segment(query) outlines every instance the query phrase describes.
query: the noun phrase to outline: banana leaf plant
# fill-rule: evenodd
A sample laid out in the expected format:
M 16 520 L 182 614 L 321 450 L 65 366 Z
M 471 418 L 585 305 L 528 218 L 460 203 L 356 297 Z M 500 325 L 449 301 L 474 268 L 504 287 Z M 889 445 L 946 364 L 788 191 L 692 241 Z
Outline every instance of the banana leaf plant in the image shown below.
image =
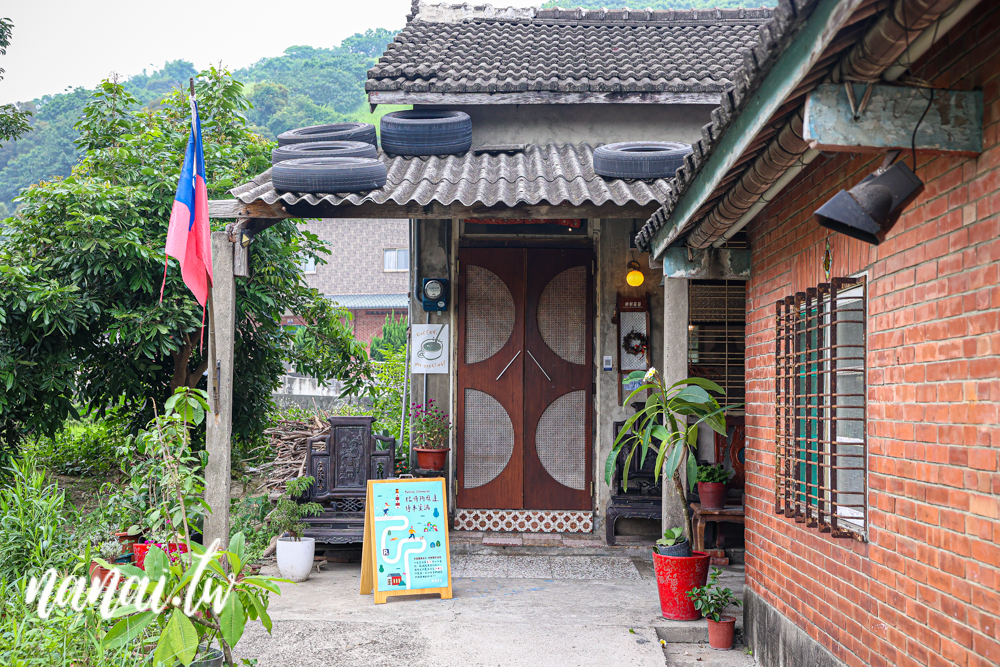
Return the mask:
M 642 384 L 631 392 L 624 404 L 629 405 L 636 396 L 643 392 L 649 392 L 645 405 L 627 420 L 615 440 L 605 465 L 606 481 L 610 486 L 623 447 L 628 452 L 622 473 L 623 487 L 627 490 L 628 472 L 634 457 L 638 454 L 640 466 L 644 464 L 651 450 L 655 453 L 654 479 L 658 480 L 661 470 L 667 479 L 672 479 L 678 496 L 683 499 L 684 493 L 677 471 L 685 467 L 692 490 L 697 482 L 697 438 L 699 425 L 704 423 L 719 434 L 726 435 L 725 412 L 735 406 L 723 407 L 713 394 L 724 396 L 725 390 L 715 382 L 700 378 L 688 378 L 666 386 L 655 367 L 647 371 L 634 371 L 623 379 L 623 385 L 630 385 L 641 379 Z M 683 503 L 686 532 L 689 521 L 687 503 Z

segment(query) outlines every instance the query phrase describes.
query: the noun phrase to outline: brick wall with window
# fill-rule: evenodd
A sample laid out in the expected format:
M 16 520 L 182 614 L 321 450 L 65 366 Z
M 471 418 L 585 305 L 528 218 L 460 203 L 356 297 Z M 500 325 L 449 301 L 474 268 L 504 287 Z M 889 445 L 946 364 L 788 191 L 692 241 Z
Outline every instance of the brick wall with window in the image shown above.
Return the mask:
M 983 3 L 916 64 L 916 75 L 942 88 L 984 90 L 984 153 L 977 158 L 919 156 L 917 173 L 927 186 L 880 247 L 870 246 L 818 227 L 811 213 L 840 189 L 848 189 L 880 165 L 882 157 L 844 154 L 816 160 L 749 228 L 753 274 L 747 285 L 747 585 L 848 665 L 950 665 L 972 667 L 1000 664 L 1000 349 L 1000 145 L 1000 5 Z M 792 459 L 782 459 L 781 397 L 775 394 L 781 351 L 776 349 L 776 303 L 791 298 L 790 312 L 804 316 L 805 303 L 796 303 L 796 294 L 820 296 L 819 286 L 853 276 L 865 278 L 864 394 L 864 429 L 848 435 L 863 441 L 838 443 L 819 417 L 847 415 L 820 405 L 795 404 L 800 432 L 791 418 Z M 861 520 L 822 502 L 823 486 L 832 487 L 820 453 L 811 451 L 810 433 L 831 447 L 866 447 L 865 456 L 850 459 L 864 468 L 842 492 L 864 513 Z M 824 390 L 823 361 L 793 342 L 792 352 L 813 375 L 792 400 Z M 830 528 L 831 509 L 841 519 L 838 531 Z M 823 268 L 828 242 L 831 260 L 829 278 Z M 788 462 L 787 475 L 775 468 Z

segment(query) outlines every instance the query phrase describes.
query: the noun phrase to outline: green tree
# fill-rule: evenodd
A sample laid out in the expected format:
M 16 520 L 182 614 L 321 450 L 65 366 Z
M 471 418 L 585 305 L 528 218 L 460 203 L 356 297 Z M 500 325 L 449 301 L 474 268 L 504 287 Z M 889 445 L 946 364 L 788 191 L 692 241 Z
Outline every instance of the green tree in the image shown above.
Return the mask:
M 78 404 L 100 412 L 121 397 L 133 423 L 140 424 L 152 417 L 152 400 L 161 403 L 179 386 L 205 386 L 206 357 L 201 343 L 203 311 L 183 284 L 176 263 L 171 259 L 162 304 L 160 298 L 166 230 L 191 122 L 187 96 L 176 90 L 159 109 L 147 109 L 119 83 L 104 81 L 85 108 L 77 128 L 84 157 L 69 177 L 29 187 L 22 195 L 17 216 L 7 219 L 7 240 L 0 248 L 0 413 L 0 442 L 15 443 L 26 431 L 53 432 Z M 256 236 L 251 253 L 251 277 L 237 278 L 234 411 L 234 436 L 248 442 L 260 436 L 272 397 L 287 364 L 322 381 L 339 377 L 356 393 L 370 376 L 365 347 L 354 339 L 343 312 L 302 282 L 298 266 L 301 256 L 326 253 L 325 244 L 287 219 Z M 213 68 L 200 74 L 197 84 L 210 197 L 224 197 L 228 189 L 267 168 L 272 145 L 247 129 L 243 115 L 248 106 L 240 85 L 226 72 Z M 286 308 L 311 323 L 312 343 L 295 349 L 290 334 L 279 325 Z
M 0 105 L 0 142 L 13 141 L 30 130 L 29 119 L 31 115 L 30 111 L 22 109 L 13 104 Z M 13 24 L 9 18 L 0 18 L 0 55 L 6 55 L 6 50 L 10 43 Z M 0 80 L 3 80 L 4 69 L 0 67 Z
M 393 312 L 386 316 L 381 335 L 377 335 L 372 338 L 369 350 L 371 360 L 384 361 L 383 349 L 405 348 L 407 338 L 408 322 L 405 316 L 398 318 Z
M 341 50 L 377 59 L 385 52 L 388 44 L 393 41 L 396 33 L 382 28 L 369 29 L 364 33 L 357 33 L 344 39 L 341 43 Z

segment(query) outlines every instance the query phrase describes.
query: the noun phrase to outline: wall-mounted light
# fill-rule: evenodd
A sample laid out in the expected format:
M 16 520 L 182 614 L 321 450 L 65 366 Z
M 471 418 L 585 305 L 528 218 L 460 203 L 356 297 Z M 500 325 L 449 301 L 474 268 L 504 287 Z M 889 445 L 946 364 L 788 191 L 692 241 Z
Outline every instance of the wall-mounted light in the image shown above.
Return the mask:
M 904 162 L 898 162 L 887 168 L 882 168 L 869 175 L 849 191 L 841 190 L 814 213 L 814 217 L 821 226 L 874 245 L 880 244 L 896 222 L 903 210 L 922 192 L 924 184 Z
M 630 286 L 637 287 L 642 285 L 644 281 L 644 276 L 640 269 L 641 268 L 638 262 L 633 260 L 628 263 L 629 272 L 626 277 L 626 281 Z

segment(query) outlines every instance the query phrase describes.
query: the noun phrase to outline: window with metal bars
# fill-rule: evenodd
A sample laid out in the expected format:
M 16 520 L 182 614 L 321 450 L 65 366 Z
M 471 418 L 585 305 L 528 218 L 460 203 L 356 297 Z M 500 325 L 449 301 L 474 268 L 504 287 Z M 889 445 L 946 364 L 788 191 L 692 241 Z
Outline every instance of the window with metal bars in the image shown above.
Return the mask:
M 745 391 L 745 319 L 746 297 L 745 280 L 690 280 L 689 285 L 689 309 L 688 341 L 689 375 L 714 381 L 726 390 L 725 398 L 719 403 L 730 406 L 744 403 Z
M 865 408 L 866 382 L 866 286 L 863 278 L 837 278 L 776 302 L 775 373 L 776 419 L 775 512 L 837 537 L 864 539 L 867 523 L 867 458 Z

